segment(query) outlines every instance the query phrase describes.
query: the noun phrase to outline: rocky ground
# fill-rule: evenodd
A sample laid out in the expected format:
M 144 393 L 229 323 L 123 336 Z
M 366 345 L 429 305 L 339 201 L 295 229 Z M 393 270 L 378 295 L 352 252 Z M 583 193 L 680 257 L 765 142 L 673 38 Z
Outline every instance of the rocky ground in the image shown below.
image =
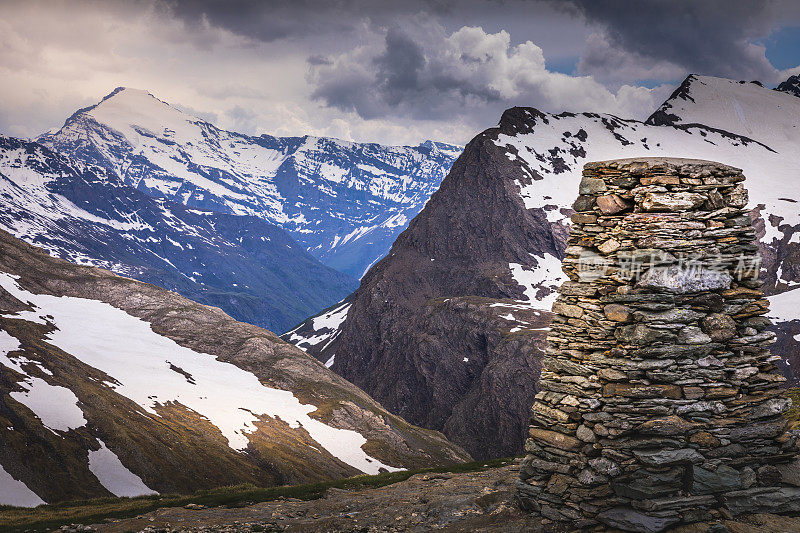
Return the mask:
M 162 509 L 131 519 L 119 520 L 90 526 L 92 531 L 114 533 L 143 532 L 158 532 L 169 533 L 186 531 L 257 532 L 285 531 L 290 532 L 350 532 L 429 531 L 516 532 L 523 531 L 560 532 L 546 519 L 531 517 L 519 510 L 514 500 L 514 482 L 518 475 L 519 461 L 511 465 L 480 472 L 457 474 L 418 474 L 405 481 L 381 488 L 352 491 L 331 489 L 323 499 L 309 501 L 280 500 L 236 508 L 205 508 L 194 505 Z M 771 515 L 755 515 L 735 520 L 685 526 L 672 530 L 682 533 L 754 533 L 800 531 L 800 518 Z M 87 531 L 87 526 L 64 526 L 63 531 Z

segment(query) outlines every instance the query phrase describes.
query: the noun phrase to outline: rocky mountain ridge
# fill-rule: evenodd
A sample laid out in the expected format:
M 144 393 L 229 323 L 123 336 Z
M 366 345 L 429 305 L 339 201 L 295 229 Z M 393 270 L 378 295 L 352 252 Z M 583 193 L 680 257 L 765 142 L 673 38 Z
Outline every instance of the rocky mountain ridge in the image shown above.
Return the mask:
M 691 75 L 645 123 L 592 112 L 551 114 L 520 107 L 505 111 L 498 126 L 485 131 L 471 141 L 431 200 L 395 243 L 390 253 L 366 274 L 339 326 L 324 332 L 328 341 L 313 343 L 319 336 L 311 320 L 284 335 L 380 400 L 387 408 L 417 423 L 439 429 L 477 457 L 511 455 L 520 451 L 539 366 L 555 288 L 565 279 L 560 267 L 574 199 L 584 162 L 635 157 L 671 156 L 716 161 L 742 169 L 748 178 L 751 213 L 760 241 L 765 289 L 771 300 L 784 372 L 794 381 L 793 367 L 800 363 L 796 334 L 800 332 L 796 287 L 800 280 L 800 210 L 794 197 L 800 171 L 794 152 L 800 143 L 800 99 L 786 92 L 769 90 L 760 84 Z
M 307 251 L 327 265 L 357 278 L 389 249 L 393 241 L 436 190 L 461 148 L 429 140 L 414 147 L 347 142 L 331 138 L 306 136 L 300 137 L 249 136 L 220 129 L 208 122 L 189 115 L 141 90 L 119 87 L 94 105 L 75 112 L 59 130 L 39 136 L 38 142 L 80 161 L 102 166 L 125 183 L 147 194 L 196 208 L 240 215 L 253 215 L 287 230 Z
M 800 97 L 800 75 L 793 75 L 785 81 L 779 84 L 776 88 L 777 91 L 781 91 L 789 93 L 794 95 Z
M 323 265 L 308 253 L 285 231 L 255 216 L 226 214 L 191 208 L 163 199 L 155 199 L 127 185 L 105 168 L 86 164 L 55 153 L 38 143 L 0 136 L 0 227 L 25 241 L 46 249 L 50 254 L 76 263 L 103 267 L 122 275 L 158 285 L 205 304 L 220 307 L 235 318 L 280 332 L 344 297 L 357 287 L 357 280 Z
M 166 290 L 93 267 L 78 266 L 50 256 L 0 230 L 0 504 L 27 505 L 114 495 L 127 496 L 156 492 L 186 493 L 215 486 L 250 483 L 262 486 L 316 481 L 389 470 L 461 462 L 470 457 L 438 433 L 414 427 L 383 409 L 365 393 L 267 330 L 233 320 L 219 309 L 203 306 Z

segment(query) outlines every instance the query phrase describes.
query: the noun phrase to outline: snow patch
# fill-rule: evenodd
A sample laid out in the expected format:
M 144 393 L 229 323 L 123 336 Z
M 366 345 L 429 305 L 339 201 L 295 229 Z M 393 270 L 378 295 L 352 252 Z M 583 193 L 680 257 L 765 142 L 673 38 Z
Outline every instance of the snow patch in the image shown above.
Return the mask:
M 568 279 L 561 269 L 561 261 L 555 256 L 546 253 L 542 256 L 533 256 L 537 264 L 532 269 L 517 263 L 508 263 L 514 280 L 524 288 L 525 295 L 534 307 L 546 310 L 550 310 L 557 297 L 557 288 Z
M 47 503 L 31 490 L 21 481 L 14 479 L 0 464 L 0 505 L 8 505 L 20 507 L 34 507 Z
M 46 374 L 53 375 L 50 371 L 42 367 L 40 363 L 20 356 L 12 358 L 8 354 L 21 348 L 18 340 L 7 332 L 0 330 L 0 363 L 24 376 L 22 381 L 18 384 L 24 391 L 14 391 L 9 393 L 10 397 L 28 408 L 39 418 L 43 425 L 52 431 L 67 431 L 84 426 L 87 422 L 78 404 L 78 399 L 70 389 L 60 386 L 51 385 L 41 378 L 28 375 L 23 368 L 23 364 L 32 364 L 36 366 Z
M 118 497 L 133 497 L 159 493 L 146 486 L 140 477 L 133 473 L 124 466 L 116 454 L 107 448 L 104 442 L 98 439 L 100 446 L 100 450 L 89 450 L 88 455 L 89 470 L 107 490 Z
M 795 320 L 800 319 L 800 290 L 792 290 L 768 297 L 770 303 L 770 307 L 767 316 L 775 321 L 780 322 Z

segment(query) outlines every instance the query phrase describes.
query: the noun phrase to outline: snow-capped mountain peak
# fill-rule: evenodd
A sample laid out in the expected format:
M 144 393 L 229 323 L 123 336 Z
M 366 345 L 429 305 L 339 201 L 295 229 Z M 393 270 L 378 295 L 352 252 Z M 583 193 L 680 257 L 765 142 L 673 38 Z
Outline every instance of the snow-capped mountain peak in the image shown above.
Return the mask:
M 119 87 L 94 106 L 85 110 L 81 114 L 92 118 L 99 123 L 103 124 L 120 133 L 135 147 L 141 144 L 140 138 L 148 134 L 155 134 L 158 138 L 171 139 L 176 142 L 189 141 L 196 138 L 199 119 L 194 118 L 158 99 L 147 91 L 133 88 Z
M 800 117 L 800 100 L 787 90 L 771 91 L 758 82 L 735 81 L 718 77 L 690 75 L 662 106 L 646 122 L 652 125 L 667 125 L 682 127 L 701 124 L 708 127 L 756 141 L 778 151 L 800 144 L 800 128 L 796 127 L 797 120 L 785 120 L 792 117 Z M 791 84 L 791 79 L 786 83 Z
M 40 143 L 85 162 L 101 165 L 121 178 L 125 183 L 148 194 L 194 207 L 239 215 L 255 215 L 288 231 L 313 255 L 331 267 L 357 277 L 387 252 L 395 238 L 435 191 L 460 151 L 460 147 L 428 140 L 415 147 L 350 142 L 324 137 L 275 137 L 268 135 L 254 137 L 228 131 L 185 113 L 142 90 L 119 87 L 95 105 L 75 112 L 57 132 L 41 135 Z

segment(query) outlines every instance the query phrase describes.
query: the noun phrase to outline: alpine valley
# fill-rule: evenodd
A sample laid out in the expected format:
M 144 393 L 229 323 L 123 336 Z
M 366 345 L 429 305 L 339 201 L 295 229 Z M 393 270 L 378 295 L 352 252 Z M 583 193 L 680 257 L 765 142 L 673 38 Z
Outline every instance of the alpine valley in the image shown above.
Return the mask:
M 389 254 L 368 271 L 355 294 L 283 335 L 410 422 L 438 430 L 478 458 L 514 455 L 521 451 L 540 368 L 555 290 L 566 278 L 560 269 L 574 200 L 585 162 L 620 158 L 665 156 L 713 160 L 743 169 L 762 256 L 762 277 L 779 337 L 774 353 L 781 355 L 784 374 L 796 384 L 800 362 L 800 279 L 800 208 L 795 198 L 800 180 L 800 101 L 796 76 L 772 91 L 759 83 L 692 75 L 644 122 L 591 112 L 550 114 L 531 108 L 516 107 L 505 111 L 497 127 L 486 130 L 470 142 L 430 201 L 395 242 Z M 680 250 L 680 242 L 658 244 Z

